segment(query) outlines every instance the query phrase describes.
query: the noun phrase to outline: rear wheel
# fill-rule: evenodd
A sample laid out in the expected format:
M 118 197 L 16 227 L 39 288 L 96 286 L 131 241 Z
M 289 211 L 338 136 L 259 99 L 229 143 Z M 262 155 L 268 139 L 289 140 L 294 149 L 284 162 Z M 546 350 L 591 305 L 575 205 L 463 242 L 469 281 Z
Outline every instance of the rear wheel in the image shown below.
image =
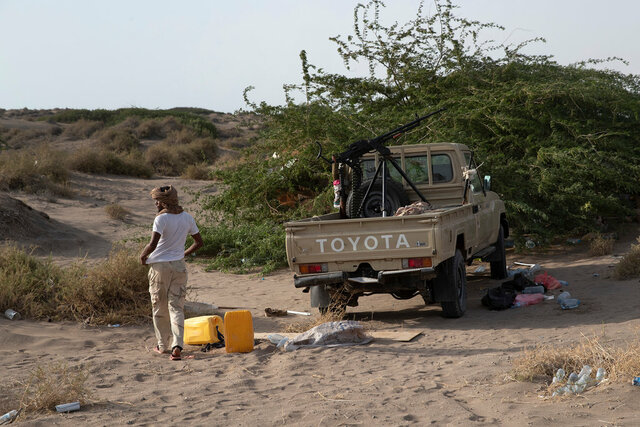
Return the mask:
M 466 301 L 467 297 L 466 290 L 466 270 L 464 260 L 460 250 L 456 250 L 455 256 L 445 261 L 444 268 L 439 271 L 439 279 L 447 282 L 448 286 L 455 289 L 456 297 L 455 301 L 445 301 L 441 302 L 443 316 L 449 318 L 458 318 L 464 315 L 466 308 Z
M 495 244 L 496 251 L 494 255 L 498 260 L 490 262 L 491 277 L 492 279 L 501 280 L 507 277 L 507 267 L 505 250 L 504 239 L 504 230 L 502 224 L 499 228 L 498 238 Z

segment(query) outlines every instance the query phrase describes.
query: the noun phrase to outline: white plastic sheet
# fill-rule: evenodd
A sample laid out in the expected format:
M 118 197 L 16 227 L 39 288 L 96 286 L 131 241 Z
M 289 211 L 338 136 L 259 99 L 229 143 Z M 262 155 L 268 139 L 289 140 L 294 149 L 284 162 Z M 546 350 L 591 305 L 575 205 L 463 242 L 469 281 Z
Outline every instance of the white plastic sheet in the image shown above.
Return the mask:
M 347 346 L 365 344 L 370 342 L 374 339 L 366 333 L 362 325 L 356 321 L 338 321 L 321 324 L 315 327 L 290 339 L 274 334 L 268 337 L 273 343 L 277 343 L 277 346 L 285 351 L 292 351 L 302 347 L 326 347 Z

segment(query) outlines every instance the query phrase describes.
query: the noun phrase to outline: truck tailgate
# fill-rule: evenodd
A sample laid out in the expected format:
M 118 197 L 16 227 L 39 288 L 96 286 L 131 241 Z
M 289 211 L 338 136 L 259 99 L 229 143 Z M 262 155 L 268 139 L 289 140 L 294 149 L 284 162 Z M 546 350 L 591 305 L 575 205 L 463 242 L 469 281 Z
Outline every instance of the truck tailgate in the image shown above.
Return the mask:
M 432 256 L 435 250 L 434 229 L 438 221 L 437 217 L 426 215 L 376 218 L 343 219 L 293 222 L 286 224 L 287 242 L 287 250 L 292 263 L 299 264 L 309 262 L 317 263 L 328 262 L 350 262 Z

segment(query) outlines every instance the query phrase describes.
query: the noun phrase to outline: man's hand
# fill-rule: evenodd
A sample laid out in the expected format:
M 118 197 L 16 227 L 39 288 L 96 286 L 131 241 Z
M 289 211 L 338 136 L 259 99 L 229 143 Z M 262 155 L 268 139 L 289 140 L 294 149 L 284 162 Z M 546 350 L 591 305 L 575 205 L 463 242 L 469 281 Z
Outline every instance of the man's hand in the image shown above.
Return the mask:
M 187 256 L 192 254 L 197 250 L 203 246 L 203 241 L 201 236 L 199 232 L 194 235 L 192 235 L 194 242 L 184 253 L 184 257 L 188 257 Z
M 152 232 L 152 237 L 150 243 L 146 245 L 141 254 L 140 255 L 140 260 L 142 265 L 146 265 L 146 262 L 149 256 L 156 248 L 158 243 L 161 236 L 160 234 L 156 232 Z

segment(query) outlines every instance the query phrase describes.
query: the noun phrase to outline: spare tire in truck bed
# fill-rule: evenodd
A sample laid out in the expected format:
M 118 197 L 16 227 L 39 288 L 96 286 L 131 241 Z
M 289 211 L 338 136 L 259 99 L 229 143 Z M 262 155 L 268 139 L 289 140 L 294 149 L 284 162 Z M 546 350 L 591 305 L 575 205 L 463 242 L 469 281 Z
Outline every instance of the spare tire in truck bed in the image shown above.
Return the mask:
M 346 210 L 350 215 L 350 217 L 378 217 L 382 216 L 381 204 L 382 196 L 382 180 L 377 180 L 373 185 L 370 192 L 363 205 L 359 215 L 354 215 L 359 206 L 353 206 L 354 194 L 354 190 L 350 193 L 347 199 L 347 205 Z M 386 185 L 385 205 L 387 216 L 393 216 L 397 209 L 401 207 L 409 204 L 409 200 L 401 184 L 391 179 L 387 179 L 385 183 Z M 358 190 L 362 198 L 365 194 L 372 180 L 367 180 L 361 185 Z

